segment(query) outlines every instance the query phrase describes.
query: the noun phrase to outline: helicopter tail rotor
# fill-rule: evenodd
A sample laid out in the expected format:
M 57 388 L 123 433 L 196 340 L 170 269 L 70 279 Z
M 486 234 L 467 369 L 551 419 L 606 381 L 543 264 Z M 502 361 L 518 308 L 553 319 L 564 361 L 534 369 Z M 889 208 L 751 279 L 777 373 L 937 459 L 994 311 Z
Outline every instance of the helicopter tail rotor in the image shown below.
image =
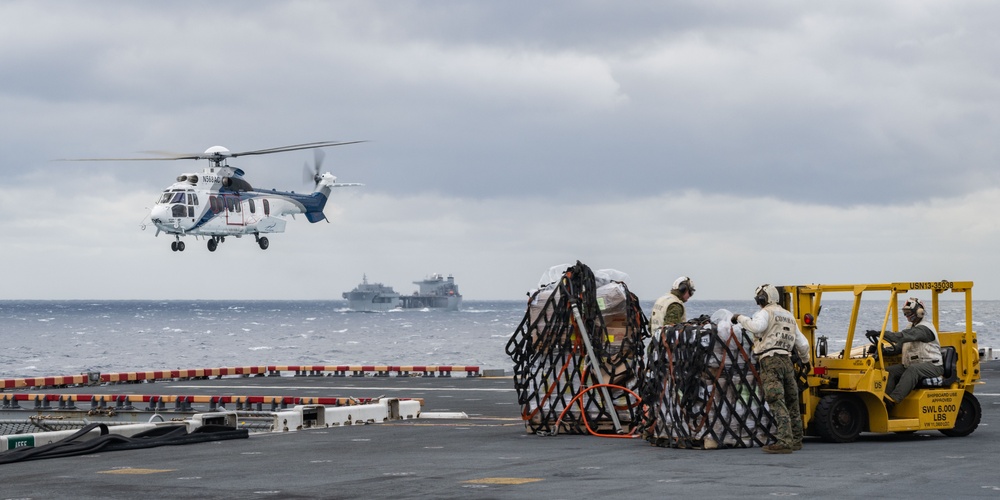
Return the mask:
M 315 175 L 313 171 L 309 165 L 307 161 L 303 165 L 303 183 L 308 184 L 312 182 L 316 182 L 315 179 Z
M 323 161 L 325 157 L 325 153 L 322 149 L 314 149 L 314 161 L 312 169 L 308 164 L 309 163 L 304 164 L 304 168 L 303 179 L 305 183 L 312 181 L 314 185 L 314 189 L 318 187 L 322 178 L 321 169 Z

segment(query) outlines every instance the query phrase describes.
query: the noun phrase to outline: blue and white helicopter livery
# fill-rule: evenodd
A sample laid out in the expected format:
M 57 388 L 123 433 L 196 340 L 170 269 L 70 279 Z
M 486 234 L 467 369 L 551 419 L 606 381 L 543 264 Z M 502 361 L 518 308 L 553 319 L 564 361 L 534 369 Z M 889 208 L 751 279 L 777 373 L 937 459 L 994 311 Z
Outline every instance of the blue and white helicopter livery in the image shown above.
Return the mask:
M 156 237 L 162 232 L 175 236 L 170 248 L 176 252 L 185 250 L 185 243 L 181 238 L 187 236 L 207 238 L 207 249 L 213 252 L 230 236 L 238 238 L 252 234 L 260 248 L 265 251 L 269 245 L 269 239 L 261 234 L 285 232 L 286 221 L 283 217 L 287 215 L 304 214 L 309 222 L 314 223 L 327 219 L 323 211 L 333 188 L 364 185 L 356 183 L 338 183 L 331 173 L 319 173 L 324 153 L 319 148 L 359 143 L 364 141 L 339 142 L 323 141 L 250 151 L 232 152 L 221 146 L 214 146 L 199 154 L 168 154 L 155 158 L 125 158 L 83 159 L 75 161 L 109 161 L 208 159 L 210 164 L 199 173 L 185 173 L 177 177 L 177 182 L 165 189 L 149 213 L 149 219 L 156 228 Z M 315 191 L 309 194 L 253 188 L 244 178 L 244 171 L 228 164 L 228 159 L 243 156 L 269 154 L 313 148 L 315 155 L 314 171 L 305 166 L 306 177 L 315 183 Z

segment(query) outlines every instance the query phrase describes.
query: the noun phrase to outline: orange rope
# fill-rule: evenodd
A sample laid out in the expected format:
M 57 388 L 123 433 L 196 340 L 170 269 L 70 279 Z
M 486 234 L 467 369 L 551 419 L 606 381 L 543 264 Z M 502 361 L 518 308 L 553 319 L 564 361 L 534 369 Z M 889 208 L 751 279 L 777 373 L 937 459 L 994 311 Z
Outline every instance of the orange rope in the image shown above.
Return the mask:
M 609 384 L 599 384 L 587 387 L 573 398 L 559 416 L 555 426 L 558 429 L 565 414 L 572 406 L 574 402 L 578 402 L 584 423 L 589 433 L 595 436 L 613 438 L 633 438 L 638 437 L 636 425 L 632 427 L 628 434 L 620 435 L 599 434 L 590 427 L 583 404 L 584 403 L 577 401 L 586 393 L 591 390 L 603 387 L 614 388 L 620 389 L 629 393 L 637 400 L 637 404 L 641 403 L 641 398 L 634 392 L 627 388 L 621 386 Z M 616 407 L 612 406 L 612 411 L 616 411 Z

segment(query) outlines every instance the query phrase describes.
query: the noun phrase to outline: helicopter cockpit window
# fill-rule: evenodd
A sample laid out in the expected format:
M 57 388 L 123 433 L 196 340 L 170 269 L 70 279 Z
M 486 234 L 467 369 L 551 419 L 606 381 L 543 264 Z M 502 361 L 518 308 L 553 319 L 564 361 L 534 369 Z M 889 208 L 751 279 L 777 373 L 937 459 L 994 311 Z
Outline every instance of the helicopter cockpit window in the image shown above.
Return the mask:
M 173 193 L 173 195 L 169 203 L 184 203 L 185 201 L 185 197 L 183 192 L 175 192 L 177 193 Z
M 187 206 L 179 204 L 176 204 L 171 207 L 172 217 L 183 217 L 187 216 Z
M 168 192 L 164 192 L 158 202 L 159 203 L 163 204 L 164 203 L 168 203 L 172 195 L 172 193 Z

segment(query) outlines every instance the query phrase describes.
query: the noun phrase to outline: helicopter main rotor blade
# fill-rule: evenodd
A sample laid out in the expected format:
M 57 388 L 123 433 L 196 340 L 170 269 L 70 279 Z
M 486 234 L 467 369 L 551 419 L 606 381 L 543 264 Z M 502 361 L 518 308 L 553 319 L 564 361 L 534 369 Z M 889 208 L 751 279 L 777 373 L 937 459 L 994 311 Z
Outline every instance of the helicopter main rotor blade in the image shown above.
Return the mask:
M 150 154 L 158 155 L 158 157 L 126 158 L 80 158 L 58 159 L 53 161 L 156 161 L 179 160 L 197 160 L 201 159 L 218 160 L 225 158 L 242 156 L 259 155 L 307 149 L 312 149 L 368 142 L 363 140 L 342 142 L 334 141 L 322 141 L 240 152 L 228 152 L 224 148 L 220 151 L 190 154 L 186 153 L 182 154 L 160 151 L 144 151 Z M 321 163 L 322 157 L 317 155 L 317 166 Z
M 185 158 L 193 156 L 198 156 L 198 153 L 180 153 L 168 151 L 156 150 L 144 150 L 138 152 L 155 156 L 162 157 L 169 159 L 178 158 Z
M 187 155 L 183 156 L 161 157 L 149 158 L 151 157 L 136 158 L 73 158 L 55 159 L 54 161 L 89 162 L 94 161 L 163 161 L 189 159 L 193 159 L 196 160 L 205 158 L 205 155 Z
M 227 156 L 233 157 L 253 155 L 259 155 L 290 151 L 327 147 L 360 143 L 367 141 L 349 141 L 345 142 L 329 141 L 316 142 L 256 150 L 241 152 L 231 153 Z

